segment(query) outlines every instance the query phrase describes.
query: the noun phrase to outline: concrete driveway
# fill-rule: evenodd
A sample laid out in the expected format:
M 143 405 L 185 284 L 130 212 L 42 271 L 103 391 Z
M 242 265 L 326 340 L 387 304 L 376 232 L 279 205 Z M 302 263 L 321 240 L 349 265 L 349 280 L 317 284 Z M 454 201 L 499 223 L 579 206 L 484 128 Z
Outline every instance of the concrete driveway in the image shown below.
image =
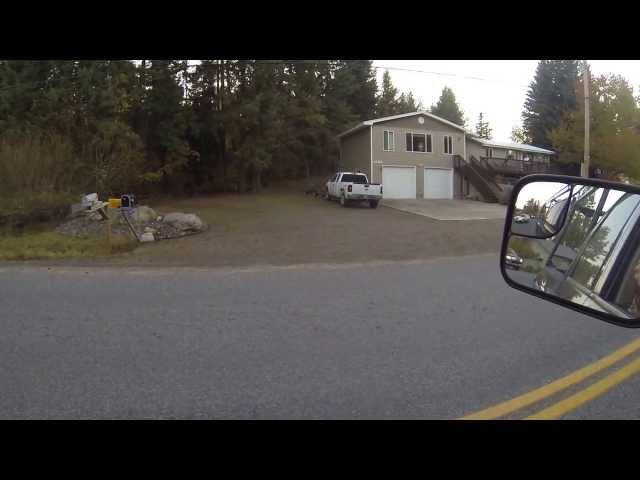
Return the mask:
M 496 219 L 503 220 L 506 215 L 506 206 L 498 204 L 493 204 L 470 200 L 444 199 L 433 200 L 427 199 L 385 199 L 381 204 L 387 207 L 406 212 L 427 217 L 438 220 L 485 220 Z

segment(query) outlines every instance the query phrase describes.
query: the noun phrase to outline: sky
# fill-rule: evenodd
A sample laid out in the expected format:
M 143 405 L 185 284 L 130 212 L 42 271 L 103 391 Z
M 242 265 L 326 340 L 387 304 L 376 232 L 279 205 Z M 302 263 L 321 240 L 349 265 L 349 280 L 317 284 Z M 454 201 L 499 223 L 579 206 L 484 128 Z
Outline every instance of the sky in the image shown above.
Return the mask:
M 541 204 L 543 204 L 551 198 L 555 194 L 566 188 L 566 183 L 552 182 L 533 182 L 524 186 L 520 192 L 516 201 L 516 208 L 522 209 L 531 198 L 535 199 Z
M 392 81 L 399 92 L 411 91 L 416 99 L 421 101 L 426 109 L 436 103 L 443 87 L 448 85 L 454 92 L 458 102 L 468 120 L 467 128 L 474 130 L 480 111 L 493 130 L 493 139 L 497 141 L 509 141 L 513 126 L 521 126 L 521 114 L 529 84 L 533 79 L 538 61 L 533 60 L 374 60 L 373 64 L 377 69 L 378 86 L 381 86 L 384 67 L 389 67 L 430 72 L 435 73 L 424 73 L 389 69 Z M 612 73 L 621 75 L 629 81 L 634 90 L 634 96 L 640 95 L 640 60 L 588 60 L 593 75 Z

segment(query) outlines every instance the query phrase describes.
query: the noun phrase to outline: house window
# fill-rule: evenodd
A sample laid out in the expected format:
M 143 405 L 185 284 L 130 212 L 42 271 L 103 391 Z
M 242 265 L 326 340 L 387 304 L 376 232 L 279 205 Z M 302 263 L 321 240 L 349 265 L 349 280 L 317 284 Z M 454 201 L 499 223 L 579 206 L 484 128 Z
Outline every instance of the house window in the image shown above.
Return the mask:
M 431 134 L 406 133 L 406 151 L 415 152 L 432 152 L 432 138 Z
M 447 154 L 453 154 L 452 143 L 452 136 L 445 135 L 444 138 L 444 153 Z
M 493 149 L 487 147 L 486 150 L 486 157 L 491 158 L 493 158 Z
M 395 145 L 394 132 L 385 130 L 383 133 L 383 150 L 386 151 L 394 151 L 395 149 Z

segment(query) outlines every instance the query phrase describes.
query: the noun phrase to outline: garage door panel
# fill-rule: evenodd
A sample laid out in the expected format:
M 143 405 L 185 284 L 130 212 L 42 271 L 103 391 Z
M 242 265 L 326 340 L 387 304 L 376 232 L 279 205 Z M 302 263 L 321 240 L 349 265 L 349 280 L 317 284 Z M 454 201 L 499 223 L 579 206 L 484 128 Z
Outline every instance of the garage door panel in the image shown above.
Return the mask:
M 416 198 L 416 168 L 410 167 L 384 166 L 382 172 L 383 198 L 394 199 L 403 199 Z
M 433 199 L 453 199 L 453 169 L 428 168 L 424 168 L 424 198 Z

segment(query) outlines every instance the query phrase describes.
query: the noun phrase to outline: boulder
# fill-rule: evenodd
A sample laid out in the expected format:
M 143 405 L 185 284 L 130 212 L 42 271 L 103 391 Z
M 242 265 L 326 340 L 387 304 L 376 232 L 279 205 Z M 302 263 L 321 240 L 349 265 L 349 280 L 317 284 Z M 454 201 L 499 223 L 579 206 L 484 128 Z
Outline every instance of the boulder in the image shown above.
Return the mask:
M 141 223 L 147 223 L 155 221 L 157 217 L 157 213 L 151 208 L 147 206 L 138 206 L 134 211 L 132 217 L 133 221 Z
M 205 229 L 205 225 L 197 215 L 174 212 L 175 213 L 170 213 L 164 216 L 162 221 L 183 232 L 198 232 Z
M 141 235 L 140 240 L 142 242 L 153 242 L 155 239 L 153 233 L 147 232 L 146 232 Z

